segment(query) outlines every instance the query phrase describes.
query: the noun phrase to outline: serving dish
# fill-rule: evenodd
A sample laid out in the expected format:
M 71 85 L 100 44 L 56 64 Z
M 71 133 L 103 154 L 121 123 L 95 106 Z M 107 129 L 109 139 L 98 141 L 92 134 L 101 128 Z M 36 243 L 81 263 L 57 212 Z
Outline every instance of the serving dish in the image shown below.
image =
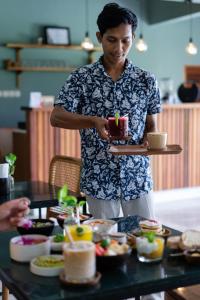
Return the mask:
M 57 217 L 57 221 L 61 228 L 63 228 L 64 221 L 68 215 L 66 214 L 59 214 Z M 80 216 L 80 222 L 83 223 L 83 222 L 92 218 L 92 215 L 90 214 L 82 214 L 78 215 Z
M 114 233 L 118 231 L 118 227 L 117 222 L 113 220 L 99 219 L 89 219 L 91 220 L 84 221 L 83 224 L 86 224 L 91 226 L 92 227 L 94 232 L 101 234 L 107 233 Z
M 173 145 L 167 145 L 164 149 L 158 150 L 148 149 L 147 147 L 143 147 L 140 145 L 112 145 L 109 150 L 110 153 L 114 155 L 158 155 L 163 154 L 161 155 L 174 154 L 179 154 L 182 150 L 183 149 L 179 146 L 181 145 L 171 144 Z
M 115 255 L 105 256 L 96 256 L 97 271 L 98 270 L 106 270 L 112 268 L 117 268 L 122 267 L 130 256 L 132 251 L 132 250 L 130 247 L 127 253 Z
M 184 256 L 187 262 L 196 264 L 198 263 L 199 265 L 200 261 L 200 249 L 193 249 L 189 250 L 185 250 L 183 253 Z
M 50 241 L 48 237 L 44 235 L 22 235 L 24 236 L 19 236 L 13 237 L 10 241 L 10 257 L 14 260 L 20 262 L 28 262 L 32 259 L 37 256 L 44 255 L 48 255 L 50 252 Z
M 164 228 L 160 231 L 162 232 L 155 233 L 156 236 L 160 236 L 166 238 L 170 236 L 171 234 L 171 230 L 167 228 Z M 136 236 L 140 236 L 142 235 L 142 231 L 138 228 L 134 230 L 130 233 Z
M 48 236 L 51 235 L 52 232 L 54 228 L 54 221 L 47 219 L 31 219 L 26 222 L 28 223 L 24 223 L 17 227 L 17 231 L 21 234 L 23 235 L 26 234 L 40 234 Z
M 60 273 L 64 268 L 64 257 L 61 255 L 44 255 L 46 256 L 41 256 L 33 258 L 30 263 L 30 271 L 35 274 L 41 276 L 47 276 L 49 277 L 58 276 Z

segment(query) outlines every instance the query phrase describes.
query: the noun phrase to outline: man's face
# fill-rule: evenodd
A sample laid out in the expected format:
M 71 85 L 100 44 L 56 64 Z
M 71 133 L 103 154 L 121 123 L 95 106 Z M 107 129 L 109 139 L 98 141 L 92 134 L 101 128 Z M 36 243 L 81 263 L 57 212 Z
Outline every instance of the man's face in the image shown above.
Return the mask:
M 125 62 L 124 61 L 132 45 L 133 39 L 132 26 L 129 24 L 125 24 L 121 23 L 118 27 L 110 28 L 103 34 L 103 36 L 98 32 L 97 31 L 97 36 L 98 40 L 102 45 L 103 50 L 105 59 L 107 59 L 113 63 Z

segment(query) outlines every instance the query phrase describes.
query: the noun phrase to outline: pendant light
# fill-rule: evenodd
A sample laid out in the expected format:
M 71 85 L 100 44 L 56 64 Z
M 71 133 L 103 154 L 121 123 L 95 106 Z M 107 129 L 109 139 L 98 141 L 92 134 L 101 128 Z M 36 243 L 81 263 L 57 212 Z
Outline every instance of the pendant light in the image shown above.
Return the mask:
M 144 0 L 138 0 L 140 1 L 139 3 L 140 19 L 140 33 L 139 38 L 135 45 L 136 49 L 140 52 L 144 52 L 147 51 L 148 47 L 148 46 L 143 37 L 143 3 L 142 1 Z
M 88 0 L 85 0 L 85 14 L 86 30 L 85 37 L 81 44 L 81 47 L 85 50 L 89 51 L 93 49 L 94 47 L 94 45 L 89 36 L 89 13 Z
M 189 38 L 189 42 L 186 47 L 185 49 L 188 54 L 191 55 L 196 55 L 198 51 L 198 50 L 197 46 L 193 43 L 193 27 L 192 10 L 192 0 L 187 0 L 187 2 L 189 6 L 190 23 L 190 29 Z

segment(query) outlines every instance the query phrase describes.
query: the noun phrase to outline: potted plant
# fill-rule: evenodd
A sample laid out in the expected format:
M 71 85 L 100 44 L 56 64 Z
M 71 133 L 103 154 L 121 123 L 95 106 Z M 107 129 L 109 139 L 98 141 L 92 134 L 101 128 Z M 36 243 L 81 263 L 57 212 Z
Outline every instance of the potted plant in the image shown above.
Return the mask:
M 64 222 L 64 223 L 69 225 L 76 224 L 80 225 L 80 209 L 85 203 L 85 201 L 80 201 L 79 203 L 77 199 L 75 196 L 69 195 L 67 186 L 66 184 L 61 188 L 59 189 L 57 197 L 58 197 L 59 205 L 60 206 L 62 207 L 63 211 L 65 211 L 67 215 L 67 217 Z

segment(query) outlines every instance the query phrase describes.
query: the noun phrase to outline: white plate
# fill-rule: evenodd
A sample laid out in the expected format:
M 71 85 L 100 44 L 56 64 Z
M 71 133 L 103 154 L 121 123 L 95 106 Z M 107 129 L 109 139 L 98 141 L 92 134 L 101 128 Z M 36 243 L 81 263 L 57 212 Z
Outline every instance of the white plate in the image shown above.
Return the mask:
M 64 242 L 55 242 L 53 241 L 55 237 L 55 235 L 51 236 L 50 235 L 51 249 L 53 251 L 62 251 L 62 247 Z
M 35 263 L 36 259 L 38 259 L 38 257 L 32 259 L 30 263 L 30 271 L 35 274 L 37 275 L 44 276 L 52 277 L 54 276 L 58 276 L 63 269 L 64 269 L 64 264 L 61 268 L 61 266 L 57 267 L 45 267 L 37 266 Z M 42 258 L 52 258 L 59 259 L 63 259 L 65 258 L 61 255 L 47 255 L 43 256 L 39 256 Z

